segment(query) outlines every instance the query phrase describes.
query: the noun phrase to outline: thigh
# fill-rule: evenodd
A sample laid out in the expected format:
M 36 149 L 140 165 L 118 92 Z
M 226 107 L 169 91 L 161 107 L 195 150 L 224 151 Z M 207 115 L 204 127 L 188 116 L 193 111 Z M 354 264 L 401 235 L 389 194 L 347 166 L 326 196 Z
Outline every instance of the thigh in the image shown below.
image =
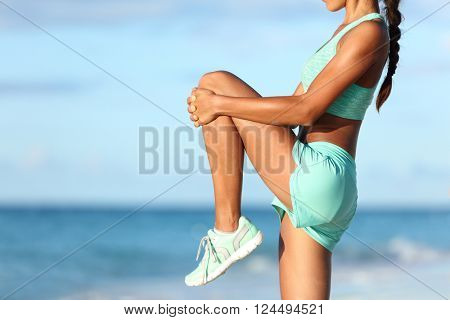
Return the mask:
M 290 197 L 289 182 L 290 176 L 296 166 L 292 156 L 292 148 L 297 138 L 290 128 L 263 124 L 235 118 L 231 118 L 236 127 L 241 137 L 247 154 L 255 169 L 269 188 L 288 208 L 293 208 Z M 205 74 L 200 81 L 199 86 L 213 90 L 218 94 L 230 96 L 243 97 L 262 97 L 259 93 L 238 77 L 231 73 L 222 71 Z
M 303 229 L 298 229 L 293 226 L 286 214 L 282 220 L 279 241 L 279 271 L 280 291 L 282 299 L 297 300 L 318 300 L 329 299 L 331 278 L 331 253 L 307 234 Z

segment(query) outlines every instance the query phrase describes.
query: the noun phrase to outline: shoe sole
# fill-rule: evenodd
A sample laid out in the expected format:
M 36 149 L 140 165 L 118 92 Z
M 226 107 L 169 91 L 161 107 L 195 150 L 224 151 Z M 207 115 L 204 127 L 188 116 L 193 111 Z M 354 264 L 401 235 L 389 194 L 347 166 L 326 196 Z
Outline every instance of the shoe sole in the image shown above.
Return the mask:
M 226 272 L 228 268 L 229 268 L 236 262 L 246 257 L 253 251 L 262 243 L 263 239 L 263 235 L 261 231 L 258 231 L 256 235 L 243 246 L 236 251 L 223 263 L 213 272 L 208 275 L 206 281 L 202 281 L 197 283 L 186 283 L 187 286 L 201 286 L 206 284 L 214 280 Z

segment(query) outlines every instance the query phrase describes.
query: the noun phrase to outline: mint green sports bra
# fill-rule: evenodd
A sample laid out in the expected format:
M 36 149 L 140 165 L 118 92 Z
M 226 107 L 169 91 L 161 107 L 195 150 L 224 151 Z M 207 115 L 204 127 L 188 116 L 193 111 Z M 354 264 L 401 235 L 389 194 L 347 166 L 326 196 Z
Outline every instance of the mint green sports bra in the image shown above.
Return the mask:
M 371 88 L 366 88 L 353 83 L 334 101 L 326 111 L 327 113 L 344 118 L 356 120 L 363 120 L 366 110 L 372 102 L 377 85 Z M 301 79 L 305 93 L 313 81 L 336 54 L 336 47 L 340 39 L 350 30 L 365 21 L 376 19 L 381 19 L 385 21 L 382 15 L 378 13 L 371 13 L 349 24 L 340 31 L 330 40 L 321 47 L 306 63 L 303 69 Z

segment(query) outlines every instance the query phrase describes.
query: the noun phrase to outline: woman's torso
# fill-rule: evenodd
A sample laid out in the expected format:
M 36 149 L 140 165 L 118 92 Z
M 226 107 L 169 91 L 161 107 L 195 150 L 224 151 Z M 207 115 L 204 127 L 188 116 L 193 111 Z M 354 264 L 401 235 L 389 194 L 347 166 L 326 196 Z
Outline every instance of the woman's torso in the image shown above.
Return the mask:
M 358 135 L 362 122 L 362 120 L 349 119 L 326 112 L 314 124 L 312 127 L 305 127 L 302 136 L 302 140 L 306 142 L 325 141 L 335 144 L 341 147 L 351 154 L 355 159 Z M 379 53 L 379 61 L 370 68 L 355 84 L 358 90 L 369 90 L 376 87 L 381 77 L 388 53 L 386 49 Z M 340 28 L 334 35 L 338 34 L 345 28 Z M 324 47 L 329 44 L 330 40 L 320 49 L 316 53 L 320 51 Z M 336 44 L 338 46 L 341 39 L 340 38 Z M 344 38 L 345 34 L 341 37 Z

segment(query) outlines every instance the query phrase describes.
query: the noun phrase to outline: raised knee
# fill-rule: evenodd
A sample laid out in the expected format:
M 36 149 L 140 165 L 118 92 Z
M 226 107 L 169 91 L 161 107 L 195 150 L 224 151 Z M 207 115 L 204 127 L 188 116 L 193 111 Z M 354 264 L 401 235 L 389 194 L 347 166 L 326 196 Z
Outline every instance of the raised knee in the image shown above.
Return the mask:
M 203 75 L 200 79 L 198 87 L 203 88 L 207 88 L 213 90 L 213 89 L 218 87 L 222 83 L 223 83 L 233 77 L 233 74 L 227 71 L 225 71 L 219 70 L 221 71 L 217 71 L 209 72 Z

